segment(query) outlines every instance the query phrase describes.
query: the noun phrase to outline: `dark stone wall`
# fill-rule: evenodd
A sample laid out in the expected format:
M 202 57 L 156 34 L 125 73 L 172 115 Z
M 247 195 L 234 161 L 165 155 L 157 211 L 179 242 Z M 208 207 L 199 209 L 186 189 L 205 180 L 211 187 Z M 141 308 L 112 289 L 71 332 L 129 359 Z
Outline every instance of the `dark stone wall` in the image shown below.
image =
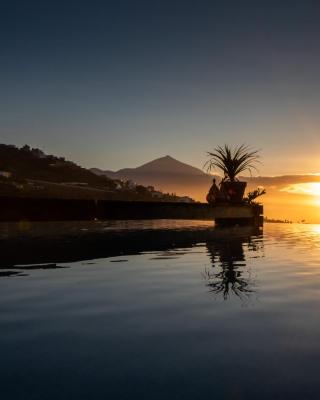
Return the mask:
M 118 220 L 163 219 L 216 220 L 221 222 L 225 219 L 229 220 L 246 219 L 248 223 L 258 224 L 254 221 L 262 214 L 262 206 L 252 206 L 244 205 L 232 206 L 228 205 L 215 207 L 205 203 L 187 203 L 120 201 L 94 200 L 34 198 L 12 198 L 0 197 L 0 221 L 4 222 L 15 221 L 85 221 L 97 219 L 102 220 Z
M 132 219 L 201 219 L 206 220 L 214 218 L 213 208 L 206 204 L 196 203 L 143 202 L 125 201 L 84 200 L 62 199 L 13 198 L 0 198 L 0 221 L 19 221 L 24 220 L 33 221 L 88 220 L 99 219 L 103 220 Z

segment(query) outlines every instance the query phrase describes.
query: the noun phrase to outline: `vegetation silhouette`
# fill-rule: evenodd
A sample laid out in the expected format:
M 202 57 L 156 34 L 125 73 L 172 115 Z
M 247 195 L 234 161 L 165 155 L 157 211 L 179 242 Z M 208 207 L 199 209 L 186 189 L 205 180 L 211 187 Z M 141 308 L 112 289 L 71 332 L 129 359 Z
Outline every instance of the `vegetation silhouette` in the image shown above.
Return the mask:
M 258 150 L 252 150 L 250 147 L 243 144 L 239 146 L 233 148 L 226 144 L 223 147 L 219 146 L 215 148 L 213 152 L 207 152 L 209 159 L 205 164 L 207 171 L 211 171 L 212 169 L 216 168 L 222 171 L 224 175 L 223 180 L 228 180 L 232 182 L 236 181 L 238 175 L 243 172 L 247 170 L 251 175 L 252 169 L 257 170 L 255 165 L 259 160 L 259 154 Z
M 238 203 L 242 202 L 247 183 L 238 180 L 237 177 L 241 172 L 248 170 L 251 176 L 252 169 L 257 170 L 255 164 L 259 162 L 259 157 L 258 150 L 253 150 L 249 147 L 243 144 L 233 148 L 226 144 L 223 147 L 219 146 L 215 148 L 213 152 L 207 152 L 209 159 L 203 166 L 207 168 L 207 172 L 209 172 L 213 169 L 218 169 L 223 173 L 223 177 L 220 183 L 220 190 L 216 190 L 215 180 L 207 196 L 207 201 L 211 204 L 219 202 Z M 254 192 L 249 193 L 253 197 L 250 201 L 259 196 L 266 193 L 258 189 Z
M 248 203 L 249 204 L 256 204 L 255 199 L 265 194 L 266 194 L 266 190 L 263 188 L 258 188 L 254 190 L 253 191 L 248 193 L 246 197 L 245 196 L 244 201 Z

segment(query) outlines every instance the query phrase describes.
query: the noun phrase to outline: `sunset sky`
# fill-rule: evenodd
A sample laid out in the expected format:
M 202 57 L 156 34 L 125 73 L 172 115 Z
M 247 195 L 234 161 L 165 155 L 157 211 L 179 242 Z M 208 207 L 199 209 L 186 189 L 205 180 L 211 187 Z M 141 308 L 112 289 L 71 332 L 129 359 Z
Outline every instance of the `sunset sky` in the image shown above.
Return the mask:
M 275 175 L 320 172 L 320 79 L 320 3 L 316 1 L 269 1 L 261 2 L 231 1 L 209 2 L 194 1 L 87 2 L 81 1 L 2 2 L 0 8 L 1 71 L 0 78 L 0 142 L 21 145 L 27 143 L 51 153 L 65 156 L 84 166 L 116 169 L 128 166 L 135 167 L 154 158 L 167 154 L 200 168 L 205 160 L 205 151 L 225 142 L 232 144 L 246 143 L 262 150 L 263 164 L 260 169 L 261 175 Z

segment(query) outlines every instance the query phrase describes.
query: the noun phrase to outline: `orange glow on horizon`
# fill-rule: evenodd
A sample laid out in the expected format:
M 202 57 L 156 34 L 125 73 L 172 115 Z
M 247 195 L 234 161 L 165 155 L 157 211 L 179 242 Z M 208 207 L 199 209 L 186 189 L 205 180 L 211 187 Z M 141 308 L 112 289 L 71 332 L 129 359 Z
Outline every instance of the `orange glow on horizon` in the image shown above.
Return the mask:
M 320 207 L 320 182 L 311 182 L 309 183 L 305 183 L 293 184 L 284 188 L 279 191 L 283 192 L 287 192 L 293 194 L 298 194 L 308 196 L 309 196 L 313 199 L 310 199 L 312 204 L 313 204 Z M 311 203 L 308 200 L 307 203 Z

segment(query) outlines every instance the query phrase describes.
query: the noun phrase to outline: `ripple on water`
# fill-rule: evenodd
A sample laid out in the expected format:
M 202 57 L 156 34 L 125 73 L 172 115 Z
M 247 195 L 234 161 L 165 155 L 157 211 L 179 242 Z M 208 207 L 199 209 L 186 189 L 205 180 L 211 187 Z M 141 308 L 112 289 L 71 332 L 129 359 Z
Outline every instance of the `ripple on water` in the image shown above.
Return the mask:
M 99 239 L 87 248 L 81 244 L 78 251 L 86 257 L 76 259 L 73 251 L 49 252 L 51 261 L 28 264 L 4 265 L 0 270 L 0 349 L 2 359 L 0 373 L 3 379 L 0 391 L 1 398 L 20 399 L 55 398 L 184 399 L 207 398 L 271 399 L 317 399 L 320 322 L 320 236 L 318 227 L 311 225 L 266 224 L 263 233 L 251 232 L 247 229 L 216 230 L 203 223 L 196 225 L 162 222 L 136 222 L 134 226 L 127 221 L 117 224 L 78 225 L 84 235 L 93 230 L 112 232 L 115 228 L 121 244 L 118 249 Z M 146 231 L 140 238 L 138 230 Z

